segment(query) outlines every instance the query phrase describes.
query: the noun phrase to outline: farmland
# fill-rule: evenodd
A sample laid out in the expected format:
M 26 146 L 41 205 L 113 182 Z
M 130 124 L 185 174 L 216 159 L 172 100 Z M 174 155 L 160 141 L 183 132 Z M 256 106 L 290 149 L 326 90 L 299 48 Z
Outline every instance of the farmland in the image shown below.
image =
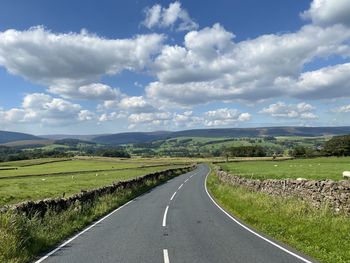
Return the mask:
M 258 179 L 280 179 L 287 178 L 294 179 L 301 178 L 317 180 L 327 179 L 338 180 L 342 180 L 342 172 L 350 169 L 350 157 L 322 157 L 320 158 L 287 160 L 283 161 L 261 161 L 239 162 L 220 163 L 220 166 L 225 170 L 235 175 L 243 177 Z
M 35 200 L 53 197 L 57 197 L 68 196 L 81 191 L 104 186 L 118 181 L 130 179 L 149 173 L 156 171 L 165 170 L 185 164 L 184 160 L 171 160 L 170 162 L 158 161 L 155 160 L 151 161 L 139 159 L 127 160 L 112 158 L 82 158 L 80 159 L 37 159 L 24 161 L 1 163 L 0 168 L 0 205 L 11 204 L 26 200 Z

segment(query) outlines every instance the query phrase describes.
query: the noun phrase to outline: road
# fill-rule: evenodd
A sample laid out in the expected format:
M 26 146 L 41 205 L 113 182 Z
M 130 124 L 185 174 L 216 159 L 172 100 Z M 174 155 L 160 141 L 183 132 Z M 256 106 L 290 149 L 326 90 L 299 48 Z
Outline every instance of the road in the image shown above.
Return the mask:
M 199 165 L 196 170 L 173 179 L 157 187 L 128 203 L 93 225 L 38 261 L 50 263 L 59 262 L 86 263 L 95 262 L 156 263 L 178 263 L 183 262 L 216 263 L 233 262 L 237 263 L 258 262 L 277 263 L 312 262 L 296 252 L 279 245 L 248 229 L 236 222 L 218 207 L 209 196 L 204 185 L 209 169 L 206 165 Z

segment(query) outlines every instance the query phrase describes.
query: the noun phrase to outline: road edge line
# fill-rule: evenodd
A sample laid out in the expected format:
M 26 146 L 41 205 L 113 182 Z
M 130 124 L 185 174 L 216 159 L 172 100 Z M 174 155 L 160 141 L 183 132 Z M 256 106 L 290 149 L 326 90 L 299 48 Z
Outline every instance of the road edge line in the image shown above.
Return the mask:
M 297 258 L 306 263 L 313 263 L 313 262 L 308 260 L 297 254 L 291 251 L 261 235 L 256 232 L 240 222 L 231 215 L 220 206 L 213 198 L 210 194 L 207 189 L 207 179 L 212 170 L 209 166 L 209 170 L 205 178 L 204 184 L 206 193 L 213 203 L 224 213 L 232 220 L 240 226 L 258 237 L 269 243 L 274 246 L 291 255 Z
M 33 262 L 36 263 L 40 263 L 42 262 L 55 253 L 60 250 L 67 245 L 83 234 L 97 225 L 112 215 L 119 210 L 132 202 L 135 198 L 120 206 L 105 216 L 83 230 L 57 247 L 46 254 L 36 261 Z

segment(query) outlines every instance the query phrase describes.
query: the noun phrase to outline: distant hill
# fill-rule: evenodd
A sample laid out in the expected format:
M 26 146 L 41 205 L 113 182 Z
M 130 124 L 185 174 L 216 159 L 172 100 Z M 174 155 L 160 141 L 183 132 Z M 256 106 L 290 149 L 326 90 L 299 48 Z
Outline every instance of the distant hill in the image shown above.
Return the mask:
M 172 137 L 173 132 L 168 132 L 164 131 L 166 132 L 139 132 L 119 133 L 117 134 L 107 135 L 97 136 L 91 140 L 97 143 L 108 144 L 118 144 L 139 143 L 147 142 L 151 141 L 167 139 Z
M 0 144 L 2 144 L 16 141 L 35 140 L 41 140 L 42 138 L 32 135 L 23 133 L 15 132 L 4 131 L 0 131 Z
M 332 135 L 339 135 L 350 134 L 350 126 L 345 126 L 343 127 L 273 127 L 251 128 L 237 128 L 215 129 L 204 129 L 188 130 L 172 132 L 139 132 L 121 133 L 108 135 L 96 136 L 92 141 L 105 144 L 118 144 L 141 143 L 180 137 L 249 137 L 272 136 L 299 136 L 310 137 Z
M 73 139 L 85 141 L 89 141 L 98 136 L 101 136 L 106 135 L 108 134 L 90 135 L 75 135 L 59 134 L 56 134 L 52 135 L 39 135 L 40 137 L 52 140 L 58 140 L 69 139 Z

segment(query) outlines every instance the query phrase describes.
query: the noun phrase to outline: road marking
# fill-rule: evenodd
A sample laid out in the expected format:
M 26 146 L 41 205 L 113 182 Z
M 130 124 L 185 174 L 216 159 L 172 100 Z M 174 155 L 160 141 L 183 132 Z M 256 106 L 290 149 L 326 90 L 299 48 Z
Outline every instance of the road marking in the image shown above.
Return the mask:
M 183 182 L 185 183 L 190 179 L 187 179 Z
M 39 263 L 42 262 L 55 253 L 80 236 L 92 228 L 112 215 L 119 210 L 132 202 L 134 200 L 130 200 L 130 201 L 121 206 L 105 216 L 85 229 L 74 236 L 47 254 L 39 259 L 40 260 L 35 261 L 35 263 Z
M 211 168 L 206 176 L 204 184 L 206 193 L 214 204 L 224 213 L 232 220 L 239 225 L 248 231 L 267 242 L 274 246 L 291 255 L 297 258 L 306 263 L 312 263 L 312 261 L 310 261 L 292 252 L 287 249 L 268 239 L 262 236 L 243 224 L 241 223 L 227 212 L 222 208 L 220 206 L 212 197 L 209 193 L 206 185 L 207 179 L 211 171 Z
M 174 193 L 170 199 L 172 201 L 175 196 L 177 192 L 174 192 Z
M 164 263 L 170 263 L 168 254 L 168 250 L 167 249 L 163 249 L 163 251 Z
M 170 206 L 167 206 L 164 213 L 162 226 L 165 227 L 166 225 L 166 220 L 167 214 L 169 207 Z
M 183 186 L 183 184 L 181 184 L 178 188 L 179 191 Z

